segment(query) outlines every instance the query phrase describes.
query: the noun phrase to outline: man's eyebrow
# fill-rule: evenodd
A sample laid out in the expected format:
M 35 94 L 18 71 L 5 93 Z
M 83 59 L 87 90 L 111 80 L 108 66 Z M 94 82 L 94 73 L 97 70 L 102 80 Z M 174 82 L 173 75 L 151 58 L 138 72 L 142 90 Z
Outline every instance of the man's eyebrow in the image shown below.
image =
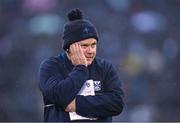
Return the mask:
M 91 44 L 85 43 L 83 45 L 83 43 L 79 45 L 83 46 L 96 45 L 98 43 L 94 42 Z
M 86 44 L 79 44 L 82 46 L 88 46 L 88 44 L 84 43 Z
M 96 45 L 98 43 L 95 42 L 93 43 L 92 44 L 92 45 Z

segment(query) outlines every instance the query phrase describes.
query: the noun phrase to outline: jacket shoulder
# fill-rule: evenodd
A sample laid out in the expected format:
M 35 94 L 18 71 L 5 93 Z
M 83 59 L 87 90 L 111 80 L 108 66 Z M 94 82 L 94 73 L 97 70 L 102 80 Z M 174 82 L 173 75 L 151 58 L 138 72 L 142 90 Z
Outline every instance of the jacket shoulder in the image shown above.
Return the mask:
M 112 74 L 116 75 L 114 74 L 120 74 L 119 71 L 119 70 L 118 66 L 114 65 L 113 64 L 113 63 L 107 60 L 100 58 L 96 58 L 96 64 L 98 68 L 97 70 L 98 70 L 105 73 L 105 76 L 107 76 L 107 75 L 112 73 Z
M 58 65 L 57 64 L 59 65 L 62 64 L 61 60 L 60 55 L 56 55 L 58 56 L 53 56 L 45 59 L 41 62 L 40 67 L 40 68 L 44 66 Z
M 110 69 L 108 68 L 112 67 L 112 63 L 111 62 L 106 60 L 102 58 L 97 57 L 96 60 L 96 64 L 100 67 L 104 69 Z

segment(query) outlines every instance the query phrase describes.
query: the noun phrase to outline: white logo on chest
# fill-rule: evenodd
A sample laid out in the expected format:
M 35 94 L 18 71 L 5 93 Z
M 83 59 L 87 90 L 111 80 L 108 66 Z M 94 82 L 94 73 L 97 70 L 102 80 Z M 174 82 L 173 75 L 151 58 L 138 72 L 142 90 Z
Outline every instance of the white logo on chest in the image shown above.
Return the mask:
M 93 81 L 94 85 L 95 92 L 96 91 L 100 91 L 101 89 L 101 81 Z

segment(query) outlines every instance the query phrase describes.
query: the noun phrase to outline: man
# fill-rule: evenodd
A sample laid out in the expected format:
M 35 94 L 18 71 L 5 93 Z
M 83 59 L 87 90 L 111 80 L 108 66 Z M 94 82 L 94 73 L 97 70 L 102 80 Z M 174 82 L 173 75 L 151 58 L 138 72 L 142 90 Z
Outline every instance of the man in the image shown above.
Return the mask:
M 52 57 L 43 61 L 40 67 L 40 79 L 39 86 L 43 96 L 45 106 L 44 111 L 44 121 L 57 121 L 61 122 L 72 121 L 100 121 L 104 122 L 108 121 L 112 121 L 112 117 L 121 113 L 123 109 L 123 102 L 122 97 L 123 93 L 121 88 L 121 84 L 119 79 L 117 73 L 112 65 L 108 62 L 102 59 L 96 57 L 96 50 L 98 41 L 98 37 L 97 32 L 94 26 L 87 20 L 83 19 L 81 11 L 78 9 L 71 11 L 68 15 L 70 22 L 65 25 L 64 29 L 63 42 L 64 40 L 63 49 L 66 51 L 58 56 Z M 79 92 L 83 90 L 83 87 L 88 80 L 92 80 L 94 86 L 92 90 L 95 94 L 93 95 L 80 95 Z M 72 112 L 76 112 L 76 120 L 72 120 L 71 116 Z M 78 120 L 77 115 L 82 117 Z

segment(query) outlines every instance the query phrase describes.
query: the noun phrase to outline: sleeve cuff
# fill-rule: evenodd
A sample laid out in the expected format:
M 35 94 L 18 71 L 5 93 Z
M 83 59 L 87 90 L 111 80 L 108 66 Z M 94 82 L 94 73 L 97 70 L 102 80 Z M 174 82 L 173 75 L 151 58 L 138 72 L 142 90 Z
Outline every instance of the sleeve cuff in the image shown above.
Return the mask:
M 86 71 L 88 71 L 87 67 L 84 65 L 78 65 L 74 67 L 74 69 Z
M 85 99 L 84 98 L 86 97 L 79 95 L 77 96 L 76 97 L 76 113 L 82 116 L 88 117 L 92 117 L 89 113 L 90 109 L 87 111 L 86 107 L 87 109 L 86 105 L 88 105 Z

